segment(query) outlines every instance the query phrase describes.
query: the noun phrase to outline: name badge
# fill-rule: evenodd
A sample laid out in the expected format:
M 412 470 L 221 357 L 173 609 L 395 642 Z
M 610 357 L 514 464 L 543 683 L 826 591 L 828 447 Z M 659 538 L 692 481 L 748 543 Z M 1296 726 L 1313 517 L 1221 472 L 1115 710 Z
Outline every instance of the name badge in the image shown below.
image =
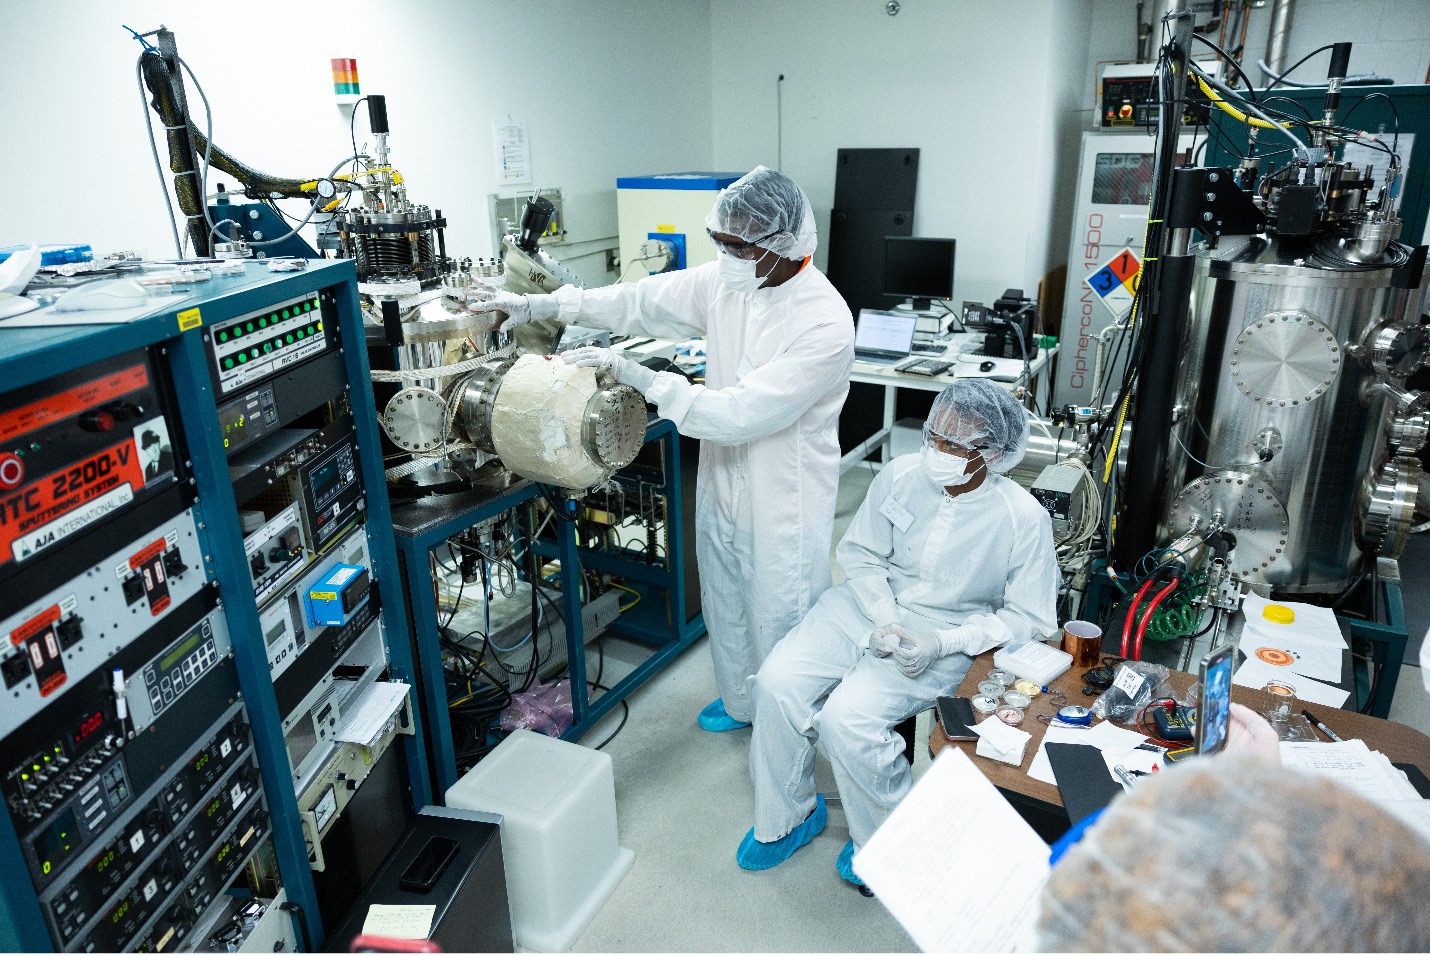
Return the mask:
M 887 497 L 880 509 L 880 513 L 884 516 L 901 532 L 907 532 L 913 520 L 913 515 L 891 497 Z

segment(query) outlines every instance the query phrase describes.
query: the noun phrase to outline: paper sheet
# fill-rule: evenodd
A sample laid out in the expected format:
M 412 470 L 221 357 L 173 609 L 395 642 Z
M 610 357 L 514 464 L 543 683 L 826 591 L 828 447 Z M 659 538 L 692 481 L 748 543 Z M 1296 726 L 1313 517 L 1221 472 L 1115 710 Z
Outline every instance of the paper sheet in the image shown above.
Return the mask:
M 52 308 L 45 308 L 0 320 L 0 327 L 7 328 L 124 324 L 154 314 L 191 297 L 190 293 L 159 295 L 151 294 L 141 306 L 126 308 L 68 312 L 57 312 Z
M 1396 769 L 1383 754 L 1369 750 L 1363 741 L 1354 739 L 1336 743 L 1281 742 L 1281 754 L 1283 766 L 1307 773 L 1327 777 L 1377 803 L 1420 798 L 1403 773 Z
M 1430 800 L 1418 799 L 1390 800 L 1384 801 L 1380 805 L 1407 825 L 1425 839 L 1430 842 Z
M 399 682 L 376 682 L 363 695 L 355 709 L 344 714 L 344 720 L 335 735 L 336 740 L 367 746 L 373 743 L 397 714 L 407 697 L 409 685 Z
M 1283 681 L 1295 687 L 1298 699 L 1302 701 L 1340 709 L 1349 698 L 1349 691 L 1320 682 L 1308 677 L 1291 672 L 1286 668 L 1274 667 L 1254 657 L 1248 657 L 1236 671 L 1233 678 L 1234 685 L 1261 690 L 1270 680 Z
M 430 933 L 436 905 L 405 905 L 371 904 L 363 923 L 362 934 L 393 939 L 427 939 Z
M 1056 786 L 1057 782 L 1046 751 L 1046 743 L 1088 744 L 1099 748 L 1108 764 L 1109 775 L 1117 779 L 1111 770 L 1112 764 L 1121 763 L 1128 769 L 1145 769 L 1142 758 L 1134 758 L 1130 764 L 1124 757 L 1135 752 L 1135 748 L 1146 741 L 1145 736 L 1104 721 L 1091 728 L 1065 724 L 1055 720 L 1048 728 L 1029 768 L 1028 775 L 1034 779 Z
M 995 716 L 986 719 L 970 728 L 981 737 L 975 749 L 978 755 L 993 759 L 1016 766 L 1020 766 L 1025 755 L 1026 744 L 1032 737 L 1026 732 L 1006 724 Z
M 960 748 L 947 748 L 853 860 L 853 867 L 920 948 L 927 952 L 1007 952 L 1033 941 L 1040 895 L 1049 873 L 1048 848 Z
M 1267 637 L 1258 629 L 1248 627 L 1243 629 L 1238 648 L 1249 659 L 1255 659 L 1279 670 L 1287 670 L 1305 677 L 1338 684 L 1342 675 L 1342 661 L 1343 649 L 1320 643 L 1307 643 Z
M 1344 649 L 1347 645 L 1334 613 L 1329 609 L 1299 602 L 1281 601 L 1272 602 L 1253 593 L 1247 593 L 1242 608 L 1246 628 L 1257 631 L 1261 637 L 1280 639 L 1293 639 L 1302 643 L 1317 643 Z M 1277 624 L 1265 618 L 1263 612 L 1267 605 L 1274 603 L 1291 609 L 1296 616 L 1291 624 Z
M 1028 775 L 1033 778 L 1052 785 L 1057 785 L 1046 750 L 1046 743 L 1064 743 L 1075 744 L 1086 743 L 1090 728 L 1085 726 L 1068 725 L 1055 720 L 1048 728 L 1029 768 Z
M 1143 734 L 1120 727 L 1110 721 L 1104 721 L 1092 727 L 1082 742 L 1096 747 L 1106 753 L 1124 754 L 1146 742 L 1147 738 Z

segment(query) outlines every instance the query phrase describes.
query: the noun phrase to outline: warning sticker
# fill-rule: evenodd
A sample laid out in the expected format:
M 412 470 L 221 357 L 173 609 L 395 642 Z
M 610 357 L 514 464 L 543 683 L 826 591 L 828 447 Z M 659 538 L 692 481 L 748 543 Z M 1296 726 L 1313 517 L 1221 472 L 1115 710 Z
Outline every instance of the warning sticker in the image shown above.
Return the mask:
M 1141 261 L 1129 247 L 1123 249 L 1092 272 L 1084 281 L 1115 316 L 1120 319 L 1129 311 L 1140 279 Z
M 134 441 L 131 437 L 64 470 L 54 473 L 0 498 L 0 567 L 12 559 L 21 562 L 132 501 L 136 490 L 146 486 L 146 474 Z

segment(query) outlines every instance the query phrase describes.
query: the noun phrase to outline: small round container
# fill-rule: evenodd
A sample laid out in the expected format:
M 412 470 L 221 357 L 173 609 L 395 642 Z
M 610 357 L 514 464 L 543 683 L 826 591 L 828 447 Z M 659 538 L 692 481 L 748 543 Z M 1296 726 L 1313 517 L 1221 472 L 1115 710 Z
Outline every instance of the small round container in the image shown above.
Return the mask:
M 996 713 L 997 718 L 1006 724 L 1012 726 L 1018 726 L 1023 722 L 1024 716 L 1023 710 L 1007 704 L 1005 704 L 997 708 Z
M 992 669 L 986 679 L 999 682 L 1006 686 L 1012 686 L 1018 679 L 1014 674 L 1009 671 L 1002 669 Z
M 1025 710 L 1031 705 L 1031 699 L 1027 694 L 1017 690 L 1007 690 L 1003 696 L 1003 700 L 1006 704 L 1017 708 L 1021 710 Z
M 998 708 L 998 701 L 995 696 L 979 694 L 971 699 L 971 705 L 976 712 L 987 715 L 995 712 Z
M 1031 700 L 1039 696 L 1042 691 L 1042 687 L 1033 681 L 1025 680 L 1018 680 L 1012 685 L 1016 691 L 1025 695 Z
M 1087 708 L 1080 705 L 1070 705 L 1060 708 L 1057 714 L 1058 720 L 1067 724 L 1080 725 L 1087 725 L 1091 723 L 1093 713 Z
M 977 688 L 980 695 L 984 695 L 992 697 L 996 699 L 1001 697 L 1006 689 L 1006 685 L 996 681 L 990 680 L 986 680 L 979 683 Z

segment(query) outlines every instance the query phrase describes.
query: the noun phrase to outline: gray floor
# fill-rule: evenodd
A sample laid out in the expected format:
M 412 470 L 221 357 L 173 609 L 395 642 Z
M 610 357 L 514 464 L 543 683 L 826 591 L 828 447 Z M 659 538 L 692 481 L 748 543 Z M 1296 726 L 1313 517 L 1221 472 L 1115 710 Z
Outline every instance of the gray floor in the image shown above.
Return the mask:
M 747 767 L 749 731 L 711 734 L 699 730 L 694 717 L 714 696 L 713 671 L 704 640 L 633 695 L 630 720 L 605 749 L 614 758 L 621 843 L 636 852 L 634 867 L 574 947 L 586 952 L 914 951 L 911 941 L 875 900 L 864 898 L 838 878 L 833 861 L 848 837 L 838 808 L 831 807 L 830 825 L 817 839 L 775 870 L 749 874 L 734 863 L 735 848 L 752 823 L 752 802 Z M 1419 635 L 1430 625 L 1430 592 L 1415 585 L 1430 579 L 1430 535 L 1418 536 L 1403 565 L 1408 619 Z M 1407 664 L 1402 670 L 1391 718 L 1430 734 L 1430 702 L 1417 667 Z M 873 478 L 872 470 L 856 469 L 845 475 L 840 490 L 835 540 L 842 534 Z M 607 683 L 613 683 L 639 663 L 648 651 L 615 638 L 605 639 Z M 582 741 L 594 746 L 615 730 L 621 716 L 619 707 Z M 818 789 L 827 795 L 836 793 L 828 765 L 820 758 L 816 772 Z M 926 768 L 926 755 L 915 764 L 916 776 Z

